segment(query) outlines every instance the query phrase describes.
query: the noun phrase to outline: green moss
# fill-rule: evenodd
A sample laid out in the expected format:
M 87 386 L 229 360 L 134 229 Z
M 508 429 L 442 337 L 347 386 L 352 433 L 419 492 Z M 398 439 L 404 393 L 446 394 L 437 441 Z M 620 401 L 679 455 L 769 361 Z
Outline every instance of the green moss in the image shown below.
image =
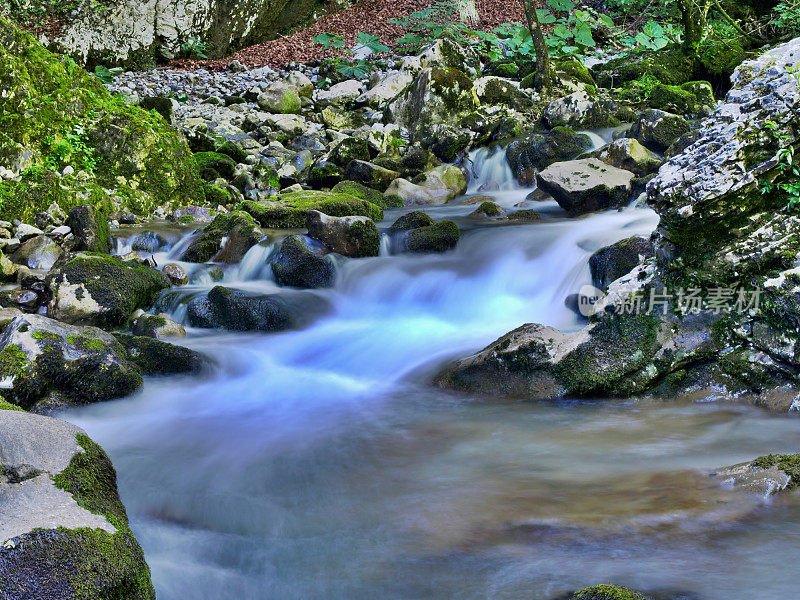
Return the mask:
M 590 86 L 594 86 L 595 82 L 588 68 L 578 60 L 574 59 L 565 59 L 567 60 L 556 61 L 554 65 L 557 73 L 564 75 L 569 79 L 586 84 Z
M 431 75 L 432 92 L 442 98 L 447 109 L 455 111 L 475 109 L 479 105 L 472 81 L 468 76 L 458 69 L 450 68 L 432 68 Z
M 599 585 L 593 586 L 577 591 L 570 600 L 647 600 L 645 596 L 631 589 L 625 587 L 608 584 L 603 584 Z
M 218 261 L 230 263 L 238 262 L 250 248 L 259 242 L 264 237 L 252 216 L 248 212 L 238 211 L 217 215 L 190 244 L 181 256 L 181 260 L 200 263 L 209 261 L 219 255 Z M 223 238 L 227 238 L 224 249 L 221 250 Z
M 498 216 L 503 212 L 502 208 L 494 202 L 487 201 L 482 203 L 481 203 L 476 212 L 482 213 L 489 217 Z
M 207 202 L 213 205 L 222 205 L 224 206 L 230 204 L 233 200 L 233 196 L 230 191 L 224 189 L 212 184 L 205 184 L 203 187 Z
M 408 232 L 405 243 L 406 249 L 410 252 L 444 252 L 452 249 L 456 246 L 460 236 L 460 232 L 455 222 L 447 220 L 430 225 L 416 228 Z
M 97 325 L 112 327 L 123 326 L 127 323 L 129 317 L 137 308 L 145 308 L 151 305 L 161 290 L 171 287 L 170 281 L 166 275 L 150 267 L 132 260 L 127 261 L 101 254 L 81 253 L 70 258 L 51 272 L 48 277 L 49 285 L 54 289 L 65 280 L 74 285 L 81 284 L 89 294 L 104 310 L 97 315 Z
M 108 346 L 107 342 L 99 338 L 94 338 L 87 335 L 69 335 L 65 338 L 69 344 L 77 347 L 79 350 L 99 352 L 107 350 Z
M 617 87 L 635 80 L 639 80 L 646 74 L 665 84 L 672 85 L 679 85 L 693 79 L 696 69 L 695 61 L 683 53 L 681 46 L 675 45 L 656 51 L 644 51 L 634 52 L 611 60 L 606 63 L 594 67 L 595 79 L 601 87 Z
M 24 409 L 14 404 L 12 404 L 2 399 L 0 399 L 0 410 L 9 410 L 24 411 Z
M 51 332 L 47 332 L 42 330 L 37 330 L 32 333 L 31 336 L 34 339 L 40 342 L 45 341 L 52 341 L 58 339 L 57 335 Z
M 280 195 L 278 201 L 268 204 L 262 204 L 250 201 L 241 202 L 239 209 L 249 213 L 264 227 L 282 229 L 304 228 L 308 213 L 312 210 L 317 210 L 327 215 L 339 217 L 348 216 L 365 216 L 377 222 L 383 219 L 383 209 L 379 206 L 357 198 L 348 194 L 324 192 L 309 192 L 303 191 Z
M 770 454 L 756 458 L 751 464 L 751 467 L 763 469 L 776 468 L 784 472 L 791 478 L 787 488 L 794 488 L 800 485 L 800 454 Z
M 12 377 L 20 374 L 26 366 L 28 362 L 26 353 L 17 345 L 13 344 L 9 344 L 0 351 L 0 374 L 4 377 Z
M 233 176 L 236 165 L 235 161 L 228 156 L 217 152 L 199 152 L 194 155 L 199 174 L 204 181 L 213 181 L 220 177 L 230 180 Z
M 120 199 L 133 201 L 126 207 L 137 212 L 176 202 L 200 201 L 204 198 L 187 143 L 166 124 L 159 115 L 128 105 L 124 100 L 110 95 L 101 83 L 70 60 L 50 53 L 29 35 L 0 15 L 0 132 L 0 164 L 22 174 L 23 182 L 0 184 L 0 217 L 4 219 L 27 217 L 47 207 L 55 195 L 62 197 L 58 204 L 64 209 L 108 196 L 104 189 L 120 190 Z M 42 182 L 42 174 L 60 169 L 69 164 L 88 173 L 89 179 L 83 182 L 74 177 Z M 27 191 L 31 182 L 47 194 Z M 69 201 L 74 196 L 83 196 L 80 201 Z

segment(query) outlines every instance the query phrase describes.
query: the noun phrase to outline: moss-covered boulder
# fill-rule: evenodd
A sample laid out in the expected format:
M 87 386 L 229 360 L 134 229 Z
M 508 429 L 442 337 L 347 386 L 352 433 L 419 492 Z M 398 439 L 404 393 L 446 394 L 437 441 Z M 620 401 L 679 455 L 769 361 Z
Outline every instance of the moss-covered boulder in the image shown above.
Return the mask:
M 800 454 L 768 454 L 757 458 L 751 461 L 715 470 L 711 475 L 717 478 L 720 482 L 749 493 L 756 493 L 764 497 L 796 489 L 800 484 Z
M 592 147 L 592 142 L 588 135 L 577 133 L 569 127 L 558 126 L 549 131 L 541 133 L 535 133 L 512 142 L 507 148 L 506 157 L 515 177 L 523 184 L 534 184 L 537 171 L 542 170 L 556 162 L 573 159 Z
M 664 152 L 682 136 L 690 131 L 691 125 L 684 117 L 658 109 L 650 109 L 642 112 L 633 124 L 628 134 L 631 137 L 636 139 L 644 146 L 657 152 Z
M 595 157 L 612 166 L 632 172 L 637 175 L 642 175 L 656 171 L 663 162 L 659 156 L 646 148 L 634 138 L 619 138 L 589 155 Z
M 103 327 L 120 327 L 126 325 L 130 317 L 137 309 L 149 307 L 163 289 L 171 287 L 170 279 L 162 272 L 133 260 L 125 261 L 115 257 L 89 253 L 77 253 L 62 256 L 48 275 L 47 282 L 53 293 L 53 298 L 48 307 L 48 316 L 68 323 L 87 324 Z
M 203 180 L 212 182 L 221 177 L 229 180 L 233 178 L 236 162 L 226 154 L 215 152 L 199 152 L 194 155 L 194 159 L 197 165 L 198 171 Z
M 653 108 L 682 115 L 700 115 L 710 113 L 716 104 L 712 87 L 708 82 L 700 81 L 691 81 L 678 86 L 660 84 L 656 85 L 650 93 L 647 100 L 647 105 Z
M 10 381 L 9 387 L 2 390 L 2 394 L 8 401 L 28 409 L 35 406 L 44 410 L 63 403 L 58 398 L 63 395 L 63 402 L 80 404 L 102 401 L 125 396 L 139 388 L 142 383 L 140 371 L 128 358 L 128 354 L 112 335 L 93 327 L 72 326 L 40 315 L 24 315 L 16 318 L 6 327 L 0 339 L 0 375 Z
M 375 223 L 366 217 L 357 216 L 345 217 L 331 217 L 316 211 L 312 211 L 306 222 L 309 237 L 322 243 L 332 251 L 350 257 L 356 258 L 378 256 L 380 248 L 380 233 Z
M 458 227 L 455 222 L 447 220 L 430 225 L 412 229 L 407 232 L 403 241 L 403 247 L 405 251 L 419 253 L 436 253 L 445 252 L 453 249 L 457 244 L 460 237 L 460 232 Z
M 262 227 L 278 229 L 298 229 L 304 227 L 310 211 L 315 210 L 331 216 L 341 217 L 346 216 L 365 216 L 377 222 L 383 219 L 383 211 L 381 207 L 372 203 L 348 194 L 316 191 L 299 191 L 279 195 L 275 202 L 261 203 L 246 201 L 240 204 L 239 208 L 253 216 Z
M 66 224 L 75 238 L 71 250 L 103 253 L 111 252 L 112 244 L 107 216 L 92 205 L 82 205 L 71 210 L 68 214 Z
M 271 260 L 271 267 L 276 280 L 280 285 L 301 288 L 317 288 L 330 287 L 334 284 L 336 271 L 334 263 L 327 254 L 328 250 L 319 242 L 307 236 L 291 235 L 284 239 Z
M 358 182 L 366 186 L 383 192 L 388 188 L 392 181 L 399 177 L 400 173 L 394 170 L 386 168 L 374 163 L 360 160 L 353 160 L 347 166 L 344 172 L 344 176 L 348 179 Z
M 241 211 L 217 215 L 211 223 L 201 230 L 188 246 L 181 256 L 181 260 L 199 263 L 214 261 L 233 264 L 239 262 L 251 247 L 257 244 L 264 236 L 251 214 Z
M 421 211 L 415 210 L 416 211 L 411 211 L 400 217 L 390 226 L 390 231 L 406 231 L 435 224 L 435 220 L 426 213 Z
M 373 204 L 382 208 L 395 208 L 402 205 L 399 201 L 392 202 L 391 198 L 384 197 L 383 193 L 357 182 L 349 180 L 345 180 L 337 183 L 331 190 L 332 193 L 346 194 Z
M 453 165 L 442 165 L 427 172 L 415 179 L 416 183 L 400 178 L 394 180 L 384 194 L 387 199 L 399 198 L 404 206 L 436 204 L 443 204 L 467 192 L 467 182 L 464 172 L 460 167 Z
M 123 206 L 138 213 L 150 212 L 156 206 L 202 202 L 204 195 L 191 153 L 184 139 L 165 122 L 161 115 L 128 105 L 124 100 L 110 95 L 101 83 L 70 60 L 48 52 L 31 36 L 0 14 L 0 165 L 20 175 L 22 180 L 0 181 L 0 218 L 8 220 L 15 218 L 29 219 L 55 202 L 65 211 L 85 203 L 110 211 Z M 61 177 L 57 172 L 70 165 L 76 174 Z
M 668 85 L 679 85 L 695 79 L 696 64 L 694 59 L 686 55 L 680 45 L 675 45 L 656 51 L 645 50 L 631 53 L 594 66 L 592 70 L 594 78 L 599 85 L 606 88 L 617 87 L 635 80 L 639 80 L 646 75 Z
M 79 428 L 63 421 L 19 411 L 0 410 L 0 495 L 4 499 L 0 506 L 0 594 L 6 600 L 94 600 L 98 599 L 155 600 L 155 594 L 144 555 L 129 526 L 126 511 L 119 497 L 115 470 L 106 453 Z

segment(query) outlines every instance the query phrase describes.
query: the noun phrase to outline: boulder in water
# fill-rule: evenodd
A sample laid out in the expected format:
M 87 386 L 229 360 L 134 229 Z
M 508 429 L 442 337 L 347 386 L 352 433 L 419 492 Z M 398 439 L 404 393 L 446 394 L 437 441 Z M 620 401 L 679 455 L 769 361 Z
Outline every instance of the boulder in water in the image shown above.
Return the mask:
M 155 596 L 144 554 L 129 527 L 125 509 L 119 498 L 114 468 L 105 452 L 78 427 L 61 420 L 10 409 L 0 400 L 0 498 L 0 567 L 3 595 L 6 600 L 61 600 L 67 598 L 121 598 L 143 600 L 154 600 Z
M 663 162 L 659 156 L 646 148 L 634 138 L 620 138 L 608 144 L 590 155 L 612 166 L 632 172 L 637 175 L 643 175 L 656 171 Z
M 149 253 L 154 253 L 166 246 L 168 242 L 161 234 L 151 231 L 147 231 L 135 236 L 131 246 L 134 251 Z
M 383 192 L 389 187 L 392 181 L 399 177 L 399 172 L 385 168 L 379 165 L 369 162 L 361 160 L 352 160 L 347 166 L 345 172 L 345 178 L 362 184 L 366 186 Z
M 334 284 L 336 271 L 333 261 L 326 255 L 328 251 L 322 244 L 306 236 L 296 235 L 290 235 L 283 240 L 271 262 L 271 267 L 277 282 L 281 285 L 302 288 L 315 288 L 330 287 Z
M 160 291 L 172 286 L 166 275 L 150 267 L 134 261 L 123 261 L 118 258 L 100 254 L 76 253 L 62 256 L 48 275 L 47 282 L 53 293 L 53 298 L 48 307 L 48 316 L 68 323 L 89 324 L 104 327 L 115 327 L 124 326 L 136 309 L 145 308 L 153 303 Z
M 453 165 L 442 165 L 427 172 L 418 184 L 413 183 L 405 179 L 399 178 L 394 180 L 384 194 L 385 197 L 399 197 L 405 206 L 436 204 L 443 204 L 466 192 L 467 188 L 466 178 L 461 168 Z
M 135 319 L 132 325 L 132 332 L 134 336 L 140 337 L 142 336 L 160 339 L 172 337 L 182 337 L 186 336 L 186 332 L 183 326 L 175 321 L 166 313 L 161 313 L 157 315 L 149 314 L 142 311 L 137 311 L 138 315 L 134 315 Z
M 572 215 L 576 215 L 623 206 L 629 201 L 632 189 L 631 182 L 635 176 L 631 172 L 613 167 L 596 159 L 584 159 L 553 164 L 536 176 L 541 189 L 551 194 L 563 209 Z
M 645 259 L 654 257 L 653 243 L 648 239 L 640 237 L 632 237 L 620 241 L 595 252 L 590 258 L 589 262 L 593 285 L 602 290 L 606 289 L 610 283 L 629 273 Z
M 592 142 L 588 135 L 578 133 L 567 127 L 555 127 L 550 131 L 543 133 L 534 133 L 523 139 L 516 140 L 508 146 L 506 156 L 514 176 L 523 184 L 531 184 L 535 182 L 536 173 L 557 162 L 573 159 L 592 147 Z
M 107 216 L 99 211 L 93 205 L 83 205 L 70 210 L 67 216 L 66 225 L 70 228 L 74 238 L 72 246 L 72 251 L 83 251 L 105 253 L 111 252 L 111 239 Z
M 435 220 L 430 217 L 427 213 L 420 211 L 410 211 L 396 220 L 390 227 L 390 231 L 406 231 L 435 224 Z
M 10 385 L 2 393 L 6 399 L 26 409 L 45 401 L 52 392 L 66 394 L 69 402 L 80 404 L 101 401 L 125 396 L 142 386 L 142 379 L 138 368 L 129 361 L 127 353 L 112 335 L 94 327 L 73 326 L 38 315 L 17 316 L 6 328 L 0 338 L 0 377 L 6 378 Z
M 331 217 L 317 211 L 311 211 L 306 223 L 309 237 L 322 243 L 332 251 L 347 256 L 355 258 L 378 256 L 380 248 L 380 233 L 376 225 L 369 218 L 360 216 L 340 217 Z
M 189 323 L 194 327 L 209 328 L 220 328 L 235 331 L 255 331 L 270 332 L 287 330 L 295 326 L 295 321 L 286 302 L 278 295 L 252 295 L 242 291 L 230 289 L 222 286 L 215 286 L 207 295 L 196 298 L 189 303 L 187 315 Z
M 205 369 L 208 363 L 207 359 L 197 352 L 184 347 L 165 342 L 150 336 L 138 336 L 126 334 L 116 334 L 116 339 L 126 349 L 128 360 L 138 368 L 142 374 L 150 376 L 161 375 L 194 374 L 198 373 Z
M 423 253 L 430 252 L 445 252 L 454 248 L 457 244 L 460 236 L 460 232 L 455 222 L 447 220 L 435 223 L 436 224 L 416 228 L 408 231 L 403 243 L 404 249 L 409 252 Z
M 239 262 L 251 247 L 257 244 L 264 237 L 252 215 L 242 211 L 236 211 L 230 213 L 220 214 L 193 239 L 181 256 L 181 260 L 200 263 L 211 261 L 233 264 Z
M 253 216 L 256 221 L 263 227 L 281 229 L 296 229 L 303 228 L 311 211 L 316 210 L 330 216 L 365 216 L 377 222 L 383 219 L 383 209 L 379 206 L 346 193 L 335 193 L 320 191 L 299 191 L 281 194 L 275 202 L 262 203 L 247 201 L 241 203 L 239 208 Z

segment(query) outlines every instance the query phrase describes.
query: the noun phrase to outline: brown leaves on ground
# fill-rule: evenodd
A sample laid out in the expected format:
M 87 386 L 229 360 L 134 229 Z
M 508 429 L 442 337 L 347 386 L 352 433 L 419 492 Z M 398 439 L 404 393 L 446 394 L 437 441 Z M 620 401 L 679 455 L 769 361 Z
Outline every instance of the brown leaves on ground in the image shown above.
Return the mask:
M 263 66 L 282 67 L 293 62 L 303 63 L 328 57 L 335 56 L 335 50 L 326 51 L 321 45 L 312 43 L 313 38 L 322 33 L 343 36 L 349 48 L 353 46 L 359 32 L 378 36 L 385 45 L 393 47 L 396 39 L 403 36 L 408 30 L 392 21 L 401 18 L 432 5 L 432 0 L 361 0 L 350 7 L 327 14 L 309 26 L 289 35 L 247 47 L 224 59 L 199 61 L 191 60 L 174 61 L 173 66 L 192 69 L 202 67 L 214 70 L 224 69 L 234 58 L 250 68 Z M 475 0 L 480 20 L 469 27 L 476 30 L 491 31 L 499 24 L 523 20 L 522 4 L 517 0 Z

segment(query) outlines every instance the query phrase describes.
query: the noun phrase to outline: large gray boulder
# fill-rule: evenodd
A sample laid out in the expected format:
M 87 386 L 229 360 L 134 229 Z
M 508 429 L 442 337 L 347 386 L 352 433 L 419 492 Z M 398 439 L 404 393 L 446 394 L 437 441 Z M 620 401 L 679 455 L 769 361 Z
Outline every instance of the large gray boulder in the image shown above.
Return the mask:
M 634 174 L 628 171 L 611 166 L 597 159 L 591 158 L 553 164 L 537 175 L 537 180 L 540 188 L 553 196 L 562 208 L 572 215 L 576 215 L 623 206 L 630 200 L 631 184 Z
M 653 243 L 648 239 L 635 236 L 620 241 L 599 250 L 590 257 L 589 262 L 593 283 L 597 288 L 605 290 L 610 283 L 629 273 L 644 260 L 653 257 Z
M 532 134 L 524 138 L 513 141 L 507 148 L 506 154 L 509 165 L 515 177 L 523 184 L 527 185 L 535 182 L 537 172 L 544 169 L 554 163 L 574 159 L 592 147 L 592 140 L 585 134 L 577 133 L 569 127 L 558 126 L 547 132 Z
M 106 453 L 79 428 L 63 421 L 15 410 L 6 410 L 0 401 L 0 595 L 5 600 L 77 600 L 93 598 L 123 598 L 127 600 L 155 600 L 155 594 L 142 550 L 129 528 L 127 514 L 118 494 L 115 470 Z
M 610 143 L 593 153 L 592 156 L 597 158 L 609 165 L 632 172 L 637 175 L 641 176 L 658 170 L 663 161 L 658 155 L 646 148 L 634 138 L 621 138 Z
M 384 194 L 385 198 L 398 197 L 404 206 L 439 204 L 445 203 L 465 193 L 467 189 L 467 181 L 462 169 L 454 165 L 442 165 L 425 173 L 419 183 L 415 183 L 403 178 L 397 178 L 389 185 Z

